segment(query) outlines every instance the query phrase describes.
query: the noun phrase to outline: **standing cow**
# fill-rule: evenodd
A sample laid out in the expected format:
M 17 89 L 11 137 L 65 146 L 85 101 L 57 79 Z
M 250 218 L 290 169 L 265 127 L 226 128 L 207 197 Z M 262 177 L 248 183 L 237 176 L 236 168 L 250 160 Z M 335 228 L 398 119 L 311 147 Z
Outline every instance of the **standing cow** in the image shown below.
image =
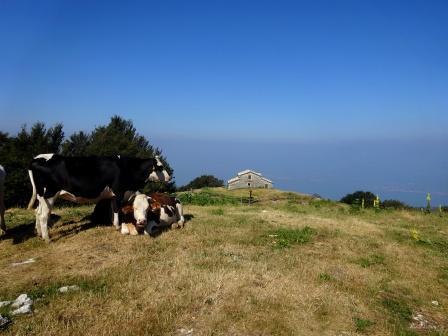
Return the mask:
M 0 165 L 0 235 L 5 233 L 6 231 L 6 226 L 4 216 L 5 211 L 4 198 L 4 183 L 6 175 L 5 169 Z
M 102 199 L 112 198 L 113 223 L 116 228 L 120 229 L 118 212 L 125 190 L 138 190 L 148 181 L 169 181 L 170 177 L 158 157 L 146 159 L 116 156 L 102 157 L 91 156 L 87 157 L 67 157 L 55 154 L 42 154 L 35 157 L 30 164 L 29 173 L 33 189 L 33 195 L 30 203 L 32 207 L 37 196 L 39 203 L 36 213 L 36 228 L 38 235 L 48 242 L 50 241 L 48 233 L 48 219 L 55 201 L 59 198 L 78 203 L 90 202 L 95 203 Z
M 135 225 L 135 231 L 132 225 L 122 224 L 121 233 L 124 234 L 135 234 L 144 231 L 145 234 L 150 234 L 154 233 L 154 229 L 173 228 L 178 228 L 183 227 L 185 220 L 183 214 L 183 208 L 181 202 L 176 198 L 160 193 L 152 193 L 148 196 L 142 193 L 136 192 L 127 200 L 128 205 L 123 207 L 121 210 Z

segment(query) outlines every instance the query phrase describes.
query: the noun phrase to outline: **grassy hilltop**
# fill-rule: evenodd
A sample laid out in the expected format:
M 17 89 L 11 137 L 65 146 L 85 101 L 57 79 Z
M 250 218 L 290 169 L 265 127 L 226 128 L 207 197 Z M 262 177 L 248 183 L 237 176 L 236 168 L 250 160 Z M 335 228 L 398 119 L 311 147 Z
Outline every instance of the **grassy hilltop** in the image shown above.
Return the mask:
M 25 292 L 34 299 L 32 315 L 11 316 L 12 322 L 2 333 L 6 335 L 434 335 L 448 335 L 448 215 L 427 214 L 415 210 L 389 211 L 359 210 L 340 203 L 314 199 L 309 196 L 275 190 L 253 190 L 255 201 L 250 207 L 247 203 L 248 190 L 227 191 L 219 188 L 179 195 L 184 201 L 184 212 L 188 220 L 184 229 L 168 231 L 155 238 L 120 235 L 111 225 L 93 226 L 86 217 L 93 210 L 93 206 L 58 208 L 54 209 L 55 221 L 49 232 L 53 243 L 47 244 L 33 235 L 34 212 L 22 209 L 8 209 L 6 218 L 10 233 L 0 241 L 0 301 L 11 300 Z M 81 289 L 68 293 L 58 293 L 58 287 L 77 284 Z M 33 258 L 36 262 L 15 266 L 11 264 Z M 7 308 L 0 308 L 0 313 L 8 315 Z

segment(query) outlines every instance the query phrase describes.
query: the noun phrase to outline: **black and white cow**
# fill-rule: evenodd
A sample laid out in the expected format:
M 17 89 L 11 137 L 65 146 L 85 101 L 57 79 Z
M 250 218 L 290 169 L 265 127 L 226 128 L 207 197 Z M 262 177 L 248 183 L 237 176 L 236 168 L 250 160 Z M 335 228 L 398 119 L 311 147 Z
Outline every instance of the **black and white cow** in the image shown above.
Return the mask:
M 33 189 L 33 195 L 29 205 L 33 205 L 36 198 L 40 202 L 36 212 L 36 231 L 45 241 L 49 242 L 48 227 L 48 219 L 55 201 L 59 198 L 78 203 L 91 202 L 95 203 L 102 199 L 112 198 L 113 223 L 116 228 L 120 229 L 118 212 L 125 190 L 138 190 L 148 181 L 169 181 L 170 177 L 158 157 L 146 159 L 119 156 L 99 157 L 94 156 L 86 157 L 67 157 L 55 154 L 42 154 L 35 157 L 30 164 L 29 173 Z
M 4 185 L 6 174 L 5 170 L 0 164 L 0 235 L 6 232 L 6 226 L 4 216 L 5 211 L 4 198 Z
M 148 195 L 137 192 L 132 194 L 127 201 L 128 205 L 122 207 L 121 212 L 126 216 L 131 219 L 132 223 L 123 223 L 121 227 L 121 233 L 134 235 L 140 232 L 147 234 L 153 234 L 155 229 L 174 228 L 180 228 L 184 226 L 185 220 L 183 214 L 183 208 L 181 203 L 177 198 L 161 193 L 152 193 Z

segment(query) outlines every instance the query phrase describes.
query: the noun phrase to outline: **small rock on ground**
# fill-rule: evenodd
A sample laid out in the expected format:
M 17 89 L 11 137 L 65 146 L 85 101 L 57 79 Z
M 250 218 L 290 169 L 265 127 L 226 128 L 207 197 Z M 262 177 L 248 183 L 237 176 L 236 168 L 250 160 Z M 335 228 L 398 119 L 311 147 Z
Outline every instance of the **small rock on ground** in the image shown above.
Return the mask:
M 193 329 L 190 329 L 182 328 L 178 330 L 180 336 L 192 336 L 193 334 Z
M 12 315 L 27 314 L 32 312 L 31 305 L 32 304 L 28 303 L 24 305 L 23 305 L 19 308 L 11 312 Z
M 35 261 L 35 259 L 33 258 L 32 258 L 25 260 L 26 261 L 12 263 L 11 265 L 13 266 L 17 266 L 27 264 L 36 262 Z
M 31 297 L 30 299 L 27 294 L 21 294 L 11 305 L 12 308 L 18 308 L 24 305 L 31 305 L 32 303 Z
M 75 285 L 70 285 L 72 286 L 64 286 L 59 288 L 58 291 L 62 293 L 65 293 L 71 291 L 76 291 L 80 289 L 79 286 Z

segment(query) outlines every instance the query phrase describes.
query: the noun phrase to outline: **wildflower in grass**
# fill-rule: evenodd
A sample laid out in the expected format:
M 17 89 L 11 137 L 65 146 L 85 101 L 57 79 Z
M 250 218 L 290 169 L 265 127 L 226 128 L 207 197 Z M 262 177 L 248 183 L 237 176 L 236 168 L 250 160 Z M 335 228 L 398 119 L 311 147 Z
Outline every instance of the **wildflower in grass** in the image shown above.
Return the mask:
M 411 236 L 415 241 L 420 241 L 420 235 L 417 229 L 414 228 L 410 230 Z

